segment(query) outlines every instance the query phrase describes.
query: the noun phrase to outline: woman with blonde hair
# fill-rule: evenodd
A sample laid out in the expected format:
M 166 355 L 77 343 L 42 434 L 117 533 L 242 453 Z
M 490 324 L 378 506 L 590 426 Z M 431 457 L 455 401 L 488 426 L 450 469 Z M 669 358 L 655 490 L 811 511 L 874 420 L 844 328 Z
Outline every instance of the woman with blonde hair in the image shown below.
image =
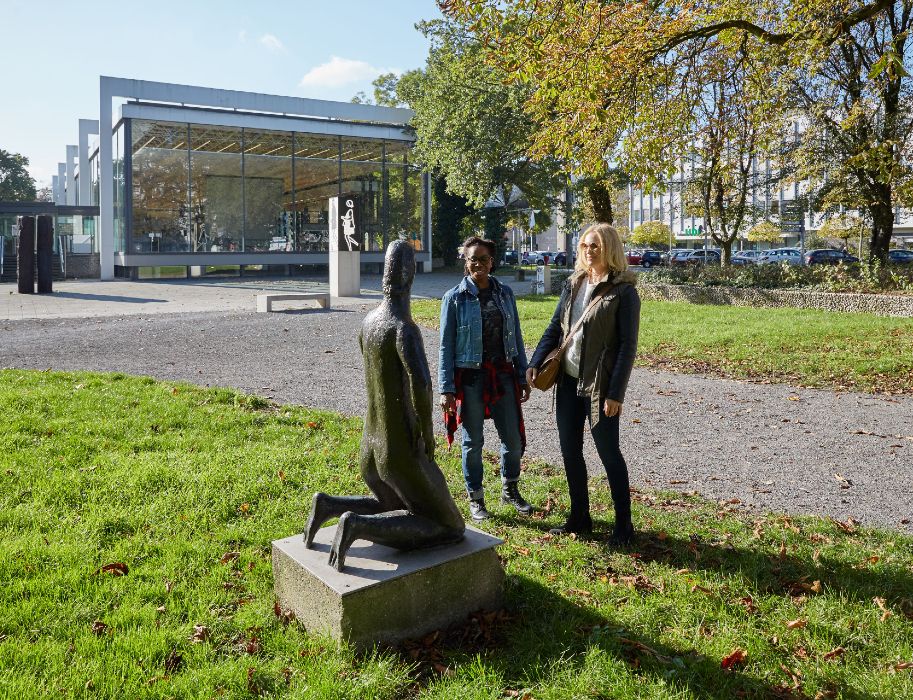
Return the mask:
M 641 300 L 635 288 L 636 276 L 628 270 L 621 239 L 616 229 L 607 223 L 598 223 L 589 227 L 580 238 L 574 272 L 565 284 L 555 312 L 534 353 L 526 376 L 531 385 L 543 361 L 552 350 L 559 347 L 568 333 L 573 330 L 562 359 L 562 370 L 557 381 L 556 420 L 570 496 L 570 512 L 564 525 L 551 530 L 552 534 L 591 533 L 593 526 L 589 510 L 586 466 L 583 455 L 584 426 L 588 418 L 595 445 L 608 477 L 615 509 L 615 522 L 610 542 L 616 545 L 629 544 L 633 537 L 628 471 L 619 443 L 619 422 L 628 382 L 636 354 Z

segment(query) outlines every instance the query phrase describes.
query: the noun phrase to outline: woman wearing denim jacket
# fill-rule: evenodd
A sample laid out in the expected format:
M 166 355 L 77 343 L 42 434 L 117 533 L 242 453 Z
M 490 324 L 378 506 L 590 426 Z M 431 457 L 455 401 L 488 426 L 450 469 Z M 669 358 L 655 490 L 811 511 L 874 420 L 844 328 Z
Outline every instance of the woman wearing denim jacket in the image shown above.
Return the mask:
M 565 524 L 552 530 L 552 534 L 588 533 L 592 530 L 586 467 L 583 455 L 584 425 L 589 418 L 590 431 L 610 484 L 615 513 L 614 530 L 609 542 L 618 546 L 629 543 L 633 536 L 628 469 L 619 445 L 619 420 L 637 349 L 641 303 L 635 287 L 636 276 L 629 272 L 620 237 L 614 227 L 601 223 L 590 226 L 580 239 L 575 273 L 568 279 L 552 319 L 534 353 L 527 374 L 531 384 L 541 364 L 550 351 L 557 348 L 594 298 L 599 300 L 573 337 L 564 354 L 556 394 L 556 420 L 570 497 L 570 512 Z
M 462 469 L 469 498 L 471 518 L 478 521 L 489 518 L 484 499 L 482 450 L 484 418 L 493 418 L 501 443 L 502 500 L 526 516 L 533 508 L 519 492 L 520 461 L 526 444 L 521 405 L 529 398 L 530 390 L 526 378 L 527 360 L 521 333 L 516 304 L 512 290 L 490 275 L 494 263 L 495 247 L 492 241 L 472 236 L 462 244 L 466 262 L 464 279 L 443 296 L 441 311 L 439 371 L 440 401 L 448 428 L 448 440 L 452 441 L 457 424 L 462 424 Z

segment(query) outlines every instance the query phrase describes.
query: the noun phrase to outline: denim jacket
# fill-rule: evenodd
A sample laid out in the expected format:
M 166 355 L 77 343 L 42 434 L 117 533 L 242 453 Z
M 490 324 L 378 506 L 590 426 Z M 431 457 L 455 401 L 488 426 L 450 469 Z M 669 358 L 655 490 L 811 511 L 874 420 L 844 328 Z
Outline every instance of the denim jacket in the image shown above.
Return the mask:
M 467 275 L 457 286 L 446 292 L 442 299 L 440 328 L 439 393 L 454 393 L 456 389 L 454 380 L 455 368 L 481 368 L 483 350 L 481 309 L 478 297 L 478 287 Z M 513 363 L 520 386 L 526 386 L 527 357 L 522 338 L 516 303 L 512 289 L 490 276 L 494 301 L 503 314 L 504 354 L 506 360 Z

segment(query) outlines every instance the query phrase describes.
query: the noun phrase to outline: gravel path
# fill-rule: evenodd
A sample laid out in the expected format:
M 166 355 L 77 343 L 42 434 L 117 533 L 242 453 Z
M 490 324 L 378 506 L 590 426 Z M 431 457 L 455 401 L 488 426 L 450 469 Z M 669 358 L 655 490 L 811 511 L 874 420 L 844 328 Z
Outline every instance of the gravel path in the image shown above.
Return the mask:
M 890 397 L 800 389 L 635 369 L 622 421 L 622 442 L 634 486 L 694 491 L 713 499 L 737 499 L 760 510 L 824 515 L 913 532 L 913 403 L 913 397 Z M 228 386 L 274 399 L 361 416 L 364 398 L 361 360 L 356 341 L 358 329 L 372 302 L 327 311 L 263 314 L 234 312 L 143 315 L 106 318 L 0 321 L 0 367 L 124 372 L 205 385 Z M 526 411 L 529 455 L 561 465 L 550 395 L 535 392 Z M 436 378 L 437 333 L 425 330 L 424 337 L 432 373 Z M 592 471 L 602 469 L 590 443 L 586 454 Z M 497 445 L 492 429 L 485 435 L 488 448 Z

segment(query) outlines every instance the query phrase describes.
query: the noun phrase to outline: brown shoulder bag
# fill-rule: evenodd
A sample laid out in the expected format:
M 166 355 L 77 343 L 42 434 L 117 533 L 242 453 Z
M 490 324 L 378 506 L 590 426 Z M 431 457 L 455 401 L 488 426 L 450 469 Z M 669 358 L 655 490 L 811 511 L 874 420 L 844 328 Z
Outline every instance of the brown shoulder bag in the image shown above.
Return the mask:
M 558 379 L 561 369 L 561 361 L 570 341 L 590 312 L 599 300 L 614 287 L 610 287 L 592 298 L 589 304 L 559 346 L 547 354 L 539 368 L 533 384 L 539 390 L 546 391 L 552 388 Z

